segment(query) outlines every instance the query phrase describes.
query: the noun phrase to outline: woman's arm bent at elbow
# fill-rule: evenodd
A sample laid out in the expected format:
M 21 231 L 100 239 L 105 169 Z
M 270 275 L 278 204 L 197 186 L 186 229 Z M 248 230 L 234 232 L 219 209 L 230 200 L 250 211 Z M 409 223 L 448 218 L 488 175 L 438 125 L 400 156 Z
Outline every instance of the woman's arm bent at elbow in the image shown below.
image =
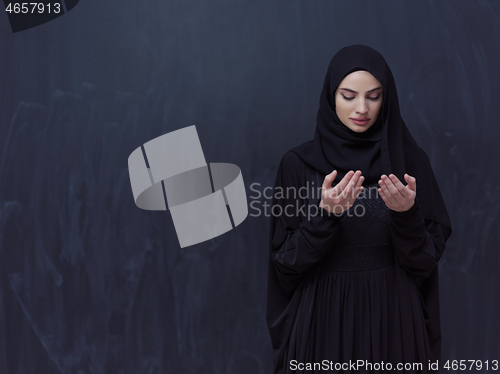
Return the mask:
M 429 220 L 424 220 L 421 212 L 421 208 L 417 197 L 414 205 L 410 210 L 403 212 L 399 212 L 391 211 L 392 215 L 392 219 L 391 232 L 398 262 L 401 266 L 417 280 L 421 280 L 429 277 L 445 248 L 445 241 L 443 232 L 439 223 Z

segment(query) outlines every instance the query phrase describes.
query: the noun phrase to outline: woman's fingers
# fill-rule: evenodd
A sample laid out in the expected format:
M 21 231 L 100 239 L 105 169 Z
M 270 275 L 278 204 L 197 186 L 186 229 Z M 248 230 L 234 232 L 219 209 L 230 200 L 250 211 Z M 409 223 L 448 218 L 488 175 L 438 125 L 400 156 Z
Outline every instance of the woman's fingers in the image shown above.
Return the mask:
M 344 210 L 349 208 L 358 197 L 363 190 L 362 184 L 365 179 L 360 170 L 354 171 L 349 171 L 336 186 L 332 188 L 332 184 L 337 175 L 337 171 L 335 170 L 326 176 L 323 183 L 322 195 L 324 200 L 329 200 L 331 205 L 342 206 Z M 416 193 L 416 179 L 408 174 L 404 174 L 404 180 L 408 183 L 406 187 L 393 173 L 388 176 L 384 174 L 379 181 L 379 192 L 386 205 L 395 210 L 406 209 L 413 203 Z
M 351 188 L 347 195 L 345 200 L 343 202 L 343 206 L 344 204 L 346 210 L 350 208 L 363 190 L 364 187 L 361 184 L 363 179 L 365 178 L 361 176 L 358 180 L 357 184 Z
M 350 170 L 349 172 L 345 174 L 345 175 L 342 179 L 335 187 L 335 189 L 337 193 L 337 195 L 341 195 L 340 194 L 346 187 L 355 173 L 353 172 L 355 171 Z
M 390 193 L 396 200 L 399 200 L 404 197 L 400 192 L 391 179 L 385 175 L 382 175 L 382 179 Z
M 322 198 L 323 199 L 324 199 L 328 198 L 328 192 L 330 191 L 331 187 L 331 185 L 337 174 L 337 171 L 335 170 L 329 174 L 325 176 L 323 183 L 321 192 Z
M 358 180 L 357 187 L 363 186 L 362 185 L 362 184 L 364 180 L 364 176 L 362 175 L 361 175 Z M 362 187 L 361 191 L 363 189 Z
M 331 188 L 331 185 L 336 176 L 337 172 L 335 169 L 334 171 L 329 174 L 325 176 L 324 181 L 322 186 L 324 190 Z
M 416 178 L 411 176 L 407 174 L 405 174 L 404 177 L 407 183 L 409 184 L 406 186 L 416 193 Z
M 380 187 L 379 192 L 386 205 L 390 208 L 397 211 L 403 211 L 407 210 L 413 206 L 416 194 L 416 179 L 406 174 L 403 176 L 408 183 L 405 187 L 398 178 L 394 174 L 390 174 L 389 177 L 383 174 L 379 182 Z
M 356 200 L 359 195 L 363 189 L 362 184 L 364 180 L 364 176 L 360 175 L 359 176 L 355 185 L 354 185 L 349 193 L 352 201 Z
M 378 190 L 378 191 L 380 195 L 384 201 L 385 202 L 387 203 L 386 199 L 387 201 L 387 199 L 383 190 L 381 186 Z M 380 184 L 382 182 L 379 182 L 379 186 Z
M 385 200 L 389 201 L 393 201 L 396 202 L 396 200 L 392 193 L 391 192 L 385 180 L 387 178 L 384 174 L 379 181 L 378 183 L 379 183 L 381 190 L 381 196 L 383 193 L 383 197 L 385 197 Z
M 392 182 L 399 192 L 404 198 L 410 198 L 410 197 L 406 188 L 401 182 L 394 174 L 390 174 L 389 177 L 390 181 Z
M 358 197 L 363 190 L 365 188 L 362 186 L 357 186 L 355 190 L 355 193 L 352 200 L 354 202 Z
M 326 204 L 327 206 L 340 208 L 344 210 L 348 209 L 357 198 L 363 189 L 362 182 L 363 184 L 364 179 L 360 170 L 355 172 L 351 170 L 348 172 L 336 186 L 332 188 L 331 185 L 337 174 L 336 170 L 325 177 L 322 188 L 322 204 Z
M 354 190 L 356 187 L 360 177 L 361 177 L 361 171 L 358 170 L 353 174 L 348 183 L 346 188 L 342 191 L 342 195 L 344 199 L 348 199 L 354 195 Z

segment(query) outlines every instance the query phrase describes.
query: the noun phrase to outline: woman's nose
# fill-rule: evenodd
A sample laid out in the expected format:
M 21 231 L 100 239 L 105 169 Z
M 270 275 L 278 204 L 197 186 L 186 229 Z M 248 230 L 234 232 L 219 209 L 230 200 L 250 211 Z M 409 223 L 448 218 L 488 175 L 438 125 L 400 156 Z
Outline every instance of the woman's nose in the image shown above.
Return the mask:
M 366 113 L 368 110 L 368 105 L 367 105 L 365 100 L 364 99 L 360 99 L 357 105 L 356 110 L 359 113 Z

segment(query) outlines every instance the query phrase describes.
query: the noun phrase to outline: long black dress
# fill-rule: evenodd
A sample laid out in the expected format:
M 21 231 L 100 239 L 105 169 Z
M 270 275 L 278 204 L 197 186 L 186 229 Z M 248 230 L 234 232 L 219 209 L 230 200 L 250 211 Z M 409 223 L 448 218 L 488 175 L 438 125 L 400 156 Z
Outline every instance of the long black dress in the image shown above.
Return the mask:
M 271 222 L 268 303 L 268 323 L 274 351 L 274 373 L 343 373 L 384 372 L 380 364 L 392 363 L 392 372 L 415 372 L 428 373 L 428 362 L 440 359 L 439 306 L 426 304 L 422 295 L 422 281 L 431 279 L 433 287 L 437 284 L 436 254 L 442 253 L 445 243 L 441 224 L 423 219 L 418 197 L 410 210 L 402 213 L 389 210 L 377 192 L 378 184 L 368 185 L 351 208 L 338 217 L 319 207 L 320 191 L 325 176 L 308 166 L 294 152 L 288 152 L 281 161 L 276 179 Z M 353 371 L 352 362 L 365 359 L 365 366 L 359 366 Z M 290 187 L 303 188 L 300 194 L 294 195 Z M 405 370 L 398 370 L 397 363 L 407 365 Z M 421 368 L 414 366 L 409 370 L 408 364 L 421 363 Z M 339 370 L 339 364 L 344 364 L 343 370 Z M 367 363 L 372 363 L 372 371 Z

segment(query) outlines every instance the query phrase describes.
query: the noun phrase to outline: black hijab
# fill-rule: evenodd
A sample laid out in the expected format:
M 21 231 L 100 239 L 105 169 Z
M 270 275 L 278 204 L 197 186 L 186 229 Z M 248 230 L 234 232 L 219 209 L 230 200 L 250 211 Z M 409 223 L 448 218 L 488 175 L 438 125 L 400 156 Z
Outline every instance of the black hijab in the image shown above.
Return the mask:
M 392 72 L 381 54 L 372 48 L 364 45 L 353 45 L 342 48 L 332 59 L 328 67 L 321 94 L 314 139 L 292 149 L 305 163 L 325 176 L 337 169 L 337 176 L 334 183 L 338 183 L 349 170 L 361 170 L 365 178 L 364 185 L 377 182 L 382 174 L 395 174 L 403 184 L 407 184 L 403 177 L 406 172 L 417 179 L 417 198 L 421 206 L 424 218 L 444 224 L 447 239 L 451 233 L 451 224 L 446 208 L 427 155 L 417 144 L 401 118 L 396 88 Z M 371 73 L 383 86 L 383 103 L 377 120 L 369 129 L 361 133 L 354 132 L 342 123 L 336 114 L 334 93 L 345 76 L 357 70 L 365 70 Z

